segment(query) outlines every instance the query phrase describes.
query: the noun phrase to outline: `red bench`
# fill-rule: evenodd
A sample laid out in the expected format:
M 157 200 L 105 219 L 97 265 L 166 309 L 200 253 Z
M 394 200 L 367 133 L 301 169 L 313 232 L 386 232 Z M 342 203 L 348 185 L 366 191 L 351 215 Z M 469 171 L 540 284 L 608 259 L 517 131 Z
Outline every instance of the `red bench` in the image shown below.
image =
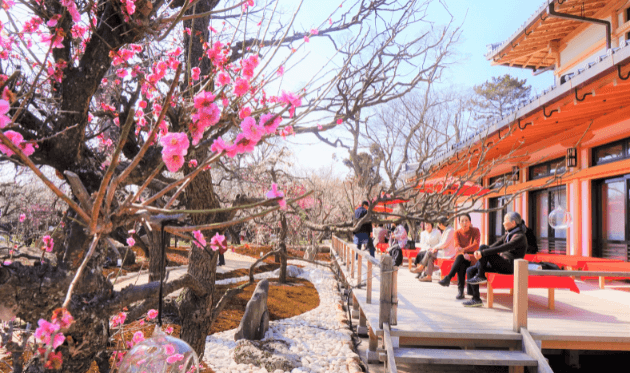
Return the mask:
M 403 249 L 402 251 L 403 253 L 403 257 L 404 257 L 408 259 L 408 266 L 409 270 L 411 270 L 412 262 L 420 251 L 420 249 L 410 250 Z
M 579 294 L 580 293 L 579 289 L 576 285 L 574 279 L 570 277 L 556 276 L 534 276 L 530 275 L 528 278 L 528 288 L 537 288 L 548 289 L 548 308 L 552 310 L 555 308 L 555 289 L 568 289 Z M 487 281 L 487 300 L 488 308 L 493 308 L 493 303 L 494 289 L 510 289 L 510 294 L 513 294 L 514 280 L 513 275 L 500 274 L 494 273 L 486 273 Z
M 531 262 L 547 262 L 555 264 L 562 268 L 577 270 L 583 270 L 587 263 L 610 263 L 621 262 L 621 261 L 610 259 L 589 257 L 572 255 L 544 254 L 534 254 L 532 258 L 524 258 Z
M 380 243 L 376 245 L 376 248 L 382 252 L 380 253 L 385 253 L 387 250 L 389 246 L 387 243 Z
M 623 272 L 630 272 L 630 263 L 626 262 L 618 261 L 620 262 L 589 262 L 584 265 L 583 270 L 588 271 L 600 271 Z M 604 290 L 605 286 L 605 279 L 611 280 L 630 279 L 630 277 L 617 277 L 599 276 L 599 287 Z M 581 277 L 582 280 L 596 278 L 594 277 L 586 277 Z

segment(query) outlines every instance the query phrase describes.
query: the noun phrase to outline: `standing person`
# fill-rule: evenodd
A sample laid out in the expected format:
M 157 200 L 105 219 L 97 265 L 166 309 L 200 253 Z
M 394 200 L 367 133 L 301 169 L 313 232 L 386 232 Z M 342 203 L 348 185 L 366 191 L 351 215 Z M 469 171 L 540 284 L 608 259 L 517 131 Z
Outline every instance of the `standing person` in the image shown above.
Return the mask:
M 432 275 L 434 268 L 434 260 L 437 258 L 453 258 L 456 254 L 454 236 L 455 230 L 448 225 L 448 218 L 442 218 L 438 220 L 437 226 L 442 232 L 439 243 L 426 253 L 424 257 L 414 272 L 418 273 L 417 278 L 424 282 L 432 282 Z
M 464 306 L 471 307 L 481 307 L 483 304 L 480 297 L 479 290 L 479 284 L 488 282 L 485 276 L 485 272 L 495 272 L 505 274 L 513 274 L 514 266 L 514 260 L 523 258 L 528 247 L 527 238 L 525 232 L 526 228 L 520 215 L 515 212 L 508 212 L 504 218 L 503 225 L 507 233 L 490 246 L 482 245 L 478 251 L 473 254 L 478 261 L 475 266 L 468 268 L 467 272 L 468 278 L 468 284 L 472 285 L 473 297 L 470 301 L 464 302 Z
M 437 283 L 442 286 L 448 287 L 452 278 L 457 274 L 458 280 L 458 292 L 456 299 L 464 299 L 464 291 L 466 271 L 470 266 L 476 263 L 476 258 L 472 255 L 479 249 L 480 239 L 480 233 L 479 229 L 472 226 L 470 215 L 466 213 L 460 216 L 459 220 L 461 228 L 455 232 L 455 237 L 456 257 L 451 269 L 450 273 Z M 473 288 L 468 288 L 470 294 Z
M 420 251 L 417 255 L 415 259 L 414 263 L 417 267 L 421 262 L 425 255 L 432 249 L 440 243 L 441 236 L 440 232 L 436 229 L 434 229 L 434 224 L 431 222 L 426 222 L 424 226 L 425 229 L 421 232 L 420 237 Z M 412 269 L 412 272 L 416 273 L 417 272 Z
M 357 247 L 358 250 L 361 250 L 363 245 L 365 245 L 369 251 L 371 256 L 374 257 L 375 248 L 372 241 L 372 236 L 373 232 L 372 228 L 372 224 L 368 221 L 359 226 L 356 231 L 353 232 L 354 236 L 354 243 Z M 355 220 L 358 221 L 362 218 L 367 214 L 367 209 L 369 206 L 369 201 L 363 201 L 361 206 L 355 210 Z

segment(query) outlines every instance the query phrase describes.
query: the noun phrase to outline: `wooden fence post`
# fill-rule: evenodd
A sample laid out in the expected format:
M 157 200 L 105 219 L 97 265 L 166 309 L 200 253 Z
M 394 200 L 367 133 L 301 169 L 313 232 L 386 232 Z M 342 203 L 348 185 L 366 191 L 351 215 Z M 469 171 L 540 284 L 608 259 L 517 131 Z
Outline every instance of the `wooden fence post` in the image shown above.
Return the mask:
M 367 262 L 366 284 L 366 303 L 371 304 L 372 286 L 372 268 L 373 264 L 369 259 Z
M 380 293 L 379 316 L 379 328 L 383 330 L 383 323 L 390 323 L 392 308 L 392 295 L 393 261 L 392 257 L 388 255 L 384 255 L 381 257 L 380 274 Z
M 358 278 L 356 287 L 359 289 L 361 288 L 362 276 L 362 265 L 363 257 L 361 254 L 358 259 L 357 270 L 357 276 Z
M 391 297 L 392 307 L 390 325 L 397 325 L 397 312 L 398 300 L 397 293 L 398 267 L 394 267 L 393 269 L 392 276 L 392 295 Z
M 528 261 L 522 259 L 514 260 L 514 285 L 513 308 L 513 330 L 519 333 L 521 328 L 527 328 L 528 298 Z
M 353 255 L 351 255 L 351 263 L 350 274 L 350 278 L 354 279 L 355 277 L 355 265 L 356 259 L 355 261 L 356 256 L 357 255 L 353 253 Z

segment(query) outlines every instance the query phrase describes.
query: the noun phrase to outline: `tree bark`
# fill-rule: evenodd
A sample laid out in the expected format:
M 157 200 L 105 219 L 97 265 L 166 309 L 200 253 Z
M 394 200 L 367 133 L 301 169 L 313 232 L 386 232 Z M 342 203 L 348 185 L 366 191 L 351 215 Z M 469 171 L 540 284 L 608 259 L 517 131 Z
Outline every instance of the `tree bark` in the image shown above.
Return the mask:
M 198 248 L 192 248 L 189 257 L 188 274 L 198 280 L 208 293 L 204 296 L 198 296 L 188 289 L 184 291 L 182 301 L 180 305 L 180 313 L 182 317 L 181 339 L 187 342 L 201 358 L 204 351 L 206 338 L 210 333 L 213 306 L 214 300 L 213 296 L 215 283 L 218 252 L 211 251 L 211 254 Z M 211 173 L 206 171 L 202 173 L 192 181 L 186 191 L 186 202 L 188 206 L 194 206 L 199 209 L 207 209 L 220 207 L 213 190 Z M 194 225 L 218 221 L 215 215 L 203 215 L 195 214 L 191 218 Z M 203 234 L 208 242 L 213 232 L 204 230 Z
M 280 259 L 281 264 L 280 268 L 279 283 L 283 284 L 287 282 L 287 274 L 286 276 L 287 268 L 287 253 L 286 240 L 288 228 L 285 214 L 281 212 L 281 227 L 279 241 L 279 248 L 281 252 Z

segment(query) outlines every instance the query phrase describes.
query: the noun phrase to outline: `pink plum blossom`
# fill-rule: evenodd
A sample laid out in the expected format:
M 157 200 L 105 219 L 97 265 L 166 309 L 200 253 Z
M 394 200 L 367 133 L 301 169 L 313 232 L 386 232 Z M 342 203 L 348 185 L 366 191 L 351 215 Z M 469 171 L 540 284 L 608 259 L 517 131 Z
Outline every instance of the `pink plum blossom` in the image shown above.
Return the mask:
M 310 39 L 308 36 L 304 36 L 304 42 L 307 43 L 311 40 Z
M 278 187 L 276 183 L 272 183 L 272 189 L 266 193 L 266 197 L 270 199 L 279 198 L 277 197 L 284 197 L 284 193 L 283 192 L 278 190 Z M 286 209 L 286 202 L 283 198 L 277 202 L 279 203 L 279 204 L 282 209 Z
M 52 319 L 51 317 L 51 319 L 54 324 L 59 325 L 61 329 L 64 329 L 70 326 L 74 321 L 74 319 L 70 313 L 64 308 L 58 308 L 53 311 Z
M 197 167 L 198 163 L 196 159 L 191 159 L 188 164 L 190 168 L 194 168 Z
M 194 107 L 198 109 L 210 107 L 210 106 L 213 102 L 215 98 L 215 95 L 211 92 L 206 91 L 202 91 L 194 97 Z
M 135 333 L 134 334 L 132 339 L 135 344 L 142 342 L 145 339 L 144 334 L 142 331 L 138 331 Z
M 60 329 L 60 326 L 56 324 L 48 322 L 48 321 L 43 319 L 39 319 L 38 323 L 39 327 L 35 330 L 35 337 L 39 342 L 47 345 L 51 343 L 51 339 L 54 334 Z
M 280 66 L 277 70 L 277 75 L 278 77 L 283 75 L 284 73 L 284 66 Z
M 187 135 L 184 133 L 168 133 L 160 139 L 160 142 L 164 148 L 163 152 L 165 151 L 169 152 L 173 152 L 184 155 L 187 154 L 187 150 L 190 144 Z
M 225 248 L 226 246 L 226 240 L 224 235 L 219 235 L 221 234 L 217 233 L 212 238 L 210 244 L 211 248 L 215 251 L 219 250 L 221 248 Z
M 19 133 L 11 130 L 4 132 L 4 135 L 11 140 L 12 143 L 16 146 L 27 156 L 29 156 L 34 153 L 34 148 L 32 144 L 24 142 L 23 136 Z M 10 157 L 15 153 L 2 143 L 0 143 L 0 151 Z
M 220 137 L 216 139 L 211 146 L 211 151 L 219 153 L 222 152 L 228 148 L 228 146 L 221 137 Z
M 128 237 L 126 240 L 127 245 L 131 247 L 133 247 L 135 245 L 135 241 L 133 237 Z
M 175 151 L 165 151 L 163 150 L 162 154 L 162 158 L 168 170 L 173 173 L 178 171 L 182 167 L 185 162 L 184 154 L 179 153 Z
M 127 314 L 123 312 L 122 312 L 117 315 L 112 317 L 112 318 L 110 321 L 111 327 L 113 328 L 119 325 L 121 325 L 125 322 Z
M 20 214 L 19 218 L 19 222 L 21 223 L 25 221 L 26 217 L 26 215 L 22 213 L 23 214 Z
M 237 78 L 234 84 L 234 94 L 239 97 L 243 96 L 246 92 L 247 93 L 250 87 L 249 82 L 245 79 L 241 78 Z
M 318 29 L 311 29 L 310 33 L 313 35 L 317 35 L 319 33 Z
M 282 121 L 282 118 L 279 116 L 272 120 L 276 115 L 277 114 L 270 113 L 268 114 L 263 114 L 260 119 L 260 126 L 262 126 L 265 130 L 267 134 L 273 134 Z
M 248 153 L 253 152 L 258 141 L 259 140 L 250 139 L 245 133 L 241 133 L 237 135 L 237 136 L 234 142 L 234 150 L 238 153 Z
M 52 252 L 54 246 L 54 242 L 53 238 L 49 235 L 47 235 L 42 238 L 44 245 L 44 246 L 45 247 L 41 248 L 47 252 Z
M 179 361 L 183 360 L 184 356 L 181 354 L 176 354 L 169 356 L 167 359 L 167 363 L 172 364 L 173 364 Z
M 173 344 L 169 344 L 165 346 L 165 351 L 168 356 L 173 355 L 175 352 L 175 346 Z
M 246 106 L 246 107 L 241 108 L 241 109 L 238 114 L 240 119 L 244 119 L 249 116 L 251 115 L 251 108 Z
M 157 317 L 158 315 L 158 311 L 154 309 L 150 309 L 147 314 L 147 316 L 149 319 L 153 319 Z
M 199 67 L 195 67 L 191 69 L 192 76 L 191 76 L 193 80 L 199 80 L 200 76 L 200 69 Z
M 195 239 L 195 241 L 193 241 L 197 247 L 201 248 L 205 247 L 207 243 L 206 242 L 204 235 L 199 231 L 201 230 L 197 230 L 192 232 Z
M 230 76 L 226 73 L 222 73 L 219 73 L 216 80 L 217 86 L 222 86 L 230 84 L 231 80 Z
M 255 119 L 251 117 L 246 117 L 241 124 L 241 128 L 245 136 L 250 140 L 257 142 L 260 140 L 265 133 L 265 129 L 261 126 L 257 126 Z

